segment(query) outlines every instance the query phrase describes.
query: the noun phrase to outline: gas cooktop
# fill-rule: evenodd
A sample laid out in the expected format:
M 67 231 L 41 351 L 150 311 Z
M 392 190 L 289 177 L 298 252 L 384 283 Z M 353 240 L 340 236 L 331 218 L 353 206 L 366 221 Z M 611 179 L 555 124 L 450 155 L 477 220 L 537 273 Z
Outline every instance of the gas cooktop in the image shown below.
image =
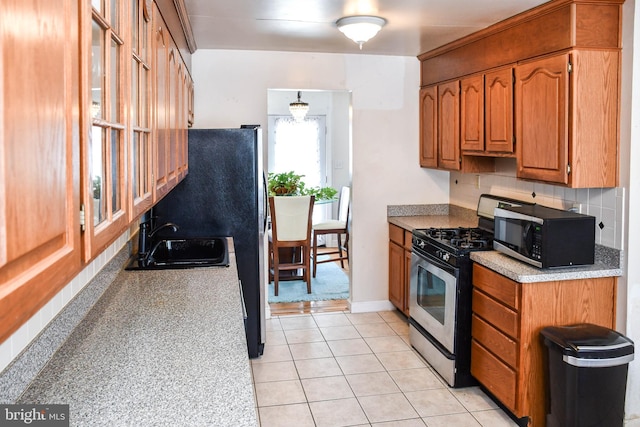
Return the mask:
M 492 244 L 493 234 L 489 231 L 479 228 L 467 228 L 460 227 L 456 228 L 438 228 L 418 229 L 413 231 L 414 239 L 414 244 L 421 246 L 428 244 L 435 244 L 448 251 L 455 254 L 460 254 L 475 250 L 483 250 L 492 249 Z M 424 245 L 420 245 L 422 241 Z

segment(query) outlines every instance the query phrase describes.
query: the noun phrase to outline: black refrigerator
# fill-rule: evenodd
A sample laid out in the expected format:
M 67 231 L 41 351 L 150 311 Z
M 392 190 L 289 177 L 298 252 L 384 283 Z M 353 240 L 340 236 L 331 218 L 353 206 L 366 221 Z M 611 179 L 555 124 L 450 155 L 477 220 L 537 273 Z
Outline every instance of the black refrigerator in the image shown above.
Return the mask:
M 265 283 L 266 277 L 264 240 L 265 236 L 267 203 L 261 128 L 252 124 L 233 129 L 193 129 L 188 131 L 188 151 L 189 171 L 184 180 L 180 183 L 155 206 L 153 214 L 162 222 L 175 222 L 179 227 L 179 235 L 187 237 L 233 236 L 238 273 L 246 310 L 245 326 L 249 357 L 254 358 L 262 355 L 265 341 Z

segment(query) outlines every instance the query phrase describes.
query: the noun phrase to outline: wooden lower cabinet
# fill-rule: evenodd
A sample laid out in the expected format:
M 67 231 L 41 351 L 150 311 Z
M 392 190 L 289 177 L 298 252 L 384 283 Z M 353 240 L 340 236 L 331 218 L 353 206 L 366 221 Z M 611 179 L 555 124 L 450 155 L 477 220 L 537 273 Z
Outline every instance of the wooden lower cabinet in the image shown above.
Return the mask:
M 615 328 L 616 277 L 530 283 L 515 282 L 481 265 L 473 264 L 472 350 L 471 373 L 486 389 L 517 417 L 529 419 L 529 426 L 538 427 L 545 425 L 546 411 L 546 371 L 545 358 L 547 352 L 539 333 L 544 327 L 582 323 L 591 323 L 610 328 Z
M 411 260 L 411 251 L 412 237 L 411 232 L 395 225 L 389 223 L 389 299 L 392 304 L 406 315 L 409 316 L 409 298 L 410 292 L 409 288 Z

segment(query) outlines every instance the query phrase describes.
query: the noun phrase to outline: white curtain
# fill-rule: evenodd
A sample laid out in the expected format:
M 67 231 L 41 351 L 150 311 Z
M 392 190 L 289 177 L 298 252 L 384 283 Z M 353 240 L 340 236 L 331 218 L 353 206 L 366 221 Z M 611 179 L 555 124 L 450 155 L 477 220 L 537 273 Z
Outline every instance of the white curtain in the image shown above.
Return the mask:
M 320 145 L 320 120 L 316 117 L 306 117 L 303 121 L 297 122 L 291 117 L 276 117 L 274 125 L 274 169 L 269 172 L 279 173 L 293 171 L 297 174 L 304 175 L 302 179 L 307 188 L 315 187 L 324 185 L 324 180 L 322 175 Z

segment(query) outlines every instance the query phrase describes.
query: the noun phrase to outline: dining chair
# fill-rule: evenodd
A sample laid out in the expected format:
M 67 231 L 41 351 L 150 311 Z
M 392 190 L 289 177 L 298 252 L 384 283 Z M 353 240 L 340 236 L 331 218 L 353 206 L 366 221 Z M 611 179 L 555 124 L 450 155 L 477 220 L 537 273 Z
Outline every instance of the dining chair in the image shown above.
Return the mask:
M 307 293 L 311 293 L 310 256 L 311 252 L 311 230 L 313 207 L 315 200 L 315 196 L 287 196 L 275 197 L 271 196 L 269 200 L 269 206 L 271 218 L 271 229 L 268 233 L 269 239 L 270 267 L 270 275 L 273 279 L 275 296 L 278 296 L 279 280 L 303 279 L 307 285 Z M 291 276 L 281 277 L 281 272 L 291 272 Z M 301 270 L 303 274 L 296 274 Z
M 349 235 L 350 188 L 344 185 L 341 189 L 338 205 L 338 218 L 318 223 L 312 225 L 313 235 L 313 249 L 312 253 L 313 263 L 313 277 L 316 277 L 317 265 L 322 263 L 340 261 L 341 267 L 344 268 L 344 260 L 349 261 L 348 247 Z M 318 255 L 317 245 L 318 247 L 318 236 L 326 235 L 337 234 L 337 248 L 334 250 L 326 251 Z M 317 260 L 319 256 L 329 255 L 329 259 Z M 345 240 L 343 245 L 341 238 L 345 234 Z M 330 257 L 337 254 L 339 257 Z

